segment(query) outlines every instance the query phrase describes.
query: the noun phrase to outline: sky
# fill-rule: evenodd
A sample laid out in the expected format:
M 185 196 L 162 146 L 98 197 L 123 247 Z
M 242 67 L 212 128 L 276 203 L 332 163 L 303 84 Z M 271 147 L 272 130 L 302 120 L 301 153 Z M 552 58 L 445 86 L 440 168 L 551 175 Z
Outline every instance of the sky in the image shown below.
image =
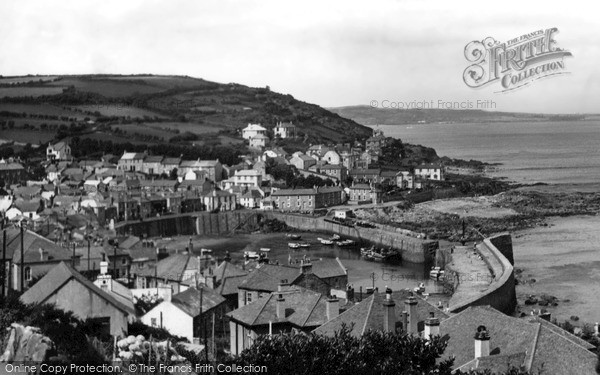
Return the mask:
M 327 107 L 352 105 L 403 106 L 427 102 L 434 107 L 463 106 L 504 111 L 548 113 L 600 113 L 600 53 L 598 12 L 593 2 L 531 2 L 507 0 L 502 2 L 401 0 L 397 1 L 283 1 L 179 0 L 25 1 L 1 0 L 0 8 L 0 75 L 51 74 L 139 74 L 144 73 L 186 75 L 223 83 L 234 82 L 257 87 L 269 86 L 272 90 Z M 557 46 L 571 52 L 573 56 L 565 59 L 567 74 L 536 81 L 521 89 L 503 93 L 498 83 L 474 90 L 463 83 L 463 72 L 470 64 L 463 53 L 468 42 L 491 37 L 503 42 L 537 30 L 558 27 L 555 39 Z

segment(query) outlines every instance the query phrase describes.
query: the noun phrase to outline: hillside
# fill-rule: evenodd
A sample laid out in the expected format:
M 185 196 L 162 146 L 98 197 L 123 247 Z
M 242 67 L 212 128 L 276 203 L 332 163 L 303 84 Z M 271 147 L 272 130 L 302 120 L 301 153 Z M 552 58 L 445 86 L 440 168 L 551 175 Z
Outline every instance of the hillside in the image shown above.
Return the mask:
M 168 142 L 172 143 L 193 142 L 200 144 L 221 144 L 225 145 L 241 143 L 240 130 L 252 121 L 271 129 L 279 121 L 290 121 L 297 125 L 304 143 L 352 141 L 356 138 L 367 138 L 371 133 L 370 129 L 315 105 L 297 100 L 291 96 L 270 91 L 268 87 L 254 88 L 233 83 L 223 84 L 185 76 L 121 75 L 85 75 L 81 76 L 46 76 L 0 77 L 0 121 L 12 122 L 12 127 L 3 126 L 2 139 L 19 143 L 44 143 L 55 137 L 58 130 L 87 124 L 84 136 L 102 140 L 153 143 Z
M 332 108 L 328 108 L 328 110 L 343 117 L 351 119 L 363 125 L 389 125 L 427 123 L 447 123 L 496 122 L 535 121 L 577 120 L 584 119 L 584 116 L 576 115 L 556 115 L 525 113 L 475 110 L 431 109 L 402 109 L 374 108 L 370 106 L 363 105 Z

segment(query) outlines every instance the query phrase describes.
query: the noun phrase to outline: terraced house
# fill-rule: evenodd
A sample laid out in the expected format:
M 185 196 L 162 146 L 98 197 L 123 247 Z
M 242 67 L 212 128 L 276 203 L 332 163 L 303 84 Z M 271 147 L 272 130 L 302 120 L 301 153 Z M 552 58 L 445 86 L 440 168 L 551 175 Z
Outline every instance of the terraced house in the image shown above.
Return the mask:
M 146 158 L 146 154 L 142 153 L 138 153 L 124 152 L 124 153 L 118 162 L 118 168 L 123 170 L 135 172 L 144 172 L 144 159 Z
M 338 185 L 333 187 L 318 187 L 310 189 L 282 189 L 277 191 L 272 194 L 276 209 L 283 212 L 292 212 L 311 213 L 315 210 L 321 208 L 329 207 L 342 204 L 344 197 L 343 189 Z

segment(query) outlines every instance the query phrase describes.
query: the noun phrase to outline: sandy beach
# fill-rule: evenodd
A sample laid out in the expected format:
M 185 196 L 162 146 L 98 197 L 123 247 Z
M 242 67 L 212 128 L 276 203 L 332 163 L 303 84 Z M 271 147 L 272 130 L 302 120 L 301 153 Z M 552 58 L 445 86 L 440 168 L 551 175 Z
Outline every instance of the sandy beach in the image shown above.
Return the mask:
M 561 218 L 551 218 L 547 219 L 548 227 L 538 227 L 513 233 L 515 267 L 523 270 L 523 280 L 535 279 L 534 283 L 521 284 L 517 288 L 517 294 L 522 311 L 529 312 L 533 307 L 538 308 L 540 306 L 526 306 L 522 305 L 525 298 L 531 294 L 539 295 L 543 293 L 556 296 L 560 301 L 558 306 L 546 308 L 560 321 L 568 319 L 573 315 L 579 316 L 582 322 L 593 323 L 600 320 L 600 260 L 600 216 L 576 216 Z

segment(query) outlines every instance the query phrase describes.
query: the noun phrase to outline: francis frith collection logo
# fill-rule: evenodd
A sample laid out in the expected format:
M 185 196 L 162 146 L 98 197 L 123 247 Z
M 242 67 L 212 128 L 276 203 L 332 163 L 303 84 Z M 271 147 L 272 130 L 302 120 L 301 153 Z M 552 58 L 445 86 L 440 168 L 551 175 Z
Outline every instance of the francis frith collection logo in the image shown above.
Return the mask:
M 565 69 L 565 57 L 573 56 L 569 51 L 559 48 L 554 37 L 558 30 L 557 28 L 550 28 L 545 30 L 541 29 L 501 43 L 490 36 L 480 41 L 473 41 L 466 45 L 464 52 L 466 59 L 472 64 L 466 68 L 463 74 L 463 79 L 466 85 L 473 88 L 479 88 L 496 82 L 500 84 L 501 88 L 498 92 L 507 92 L 527 85 L 539 79 L 568 73 Z

